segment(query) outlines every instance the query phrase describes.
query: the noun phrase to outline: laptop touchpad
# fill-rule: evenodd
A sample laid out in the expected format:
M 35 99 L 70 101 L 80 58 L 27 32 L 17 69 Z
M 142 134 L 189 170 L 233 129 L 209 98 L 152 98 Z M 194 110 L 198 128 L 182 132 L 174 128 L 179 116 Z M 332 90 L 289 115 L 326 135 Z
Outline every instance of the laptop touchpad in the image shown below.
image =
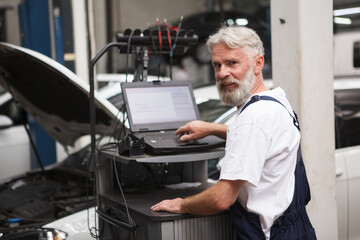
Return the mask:
M 179 140 L 179 145 L 182 146 L 186 146 L 201 145 L 206 145 L 209 143 L 204 142 L 200 142 L 196 140 L 182 141 Z

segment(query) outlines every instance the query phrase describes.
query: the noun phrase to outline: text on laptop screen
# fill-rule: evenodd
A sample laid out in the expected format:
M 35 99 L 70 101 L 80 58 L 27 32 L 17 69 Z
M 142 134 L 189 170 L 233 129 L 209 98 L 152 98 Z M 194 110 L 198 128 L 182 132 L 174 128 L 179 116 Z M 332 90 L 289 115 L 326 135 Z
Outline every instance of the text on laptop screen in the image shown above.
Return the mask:
M 134 125 L 135 124 L 158 123 L 165 122 L 188 121 L 197 119 L 190 93 L 188 87 L 182 86 L 170 86 L 168 87 L 136 88 L 129 88 L 125 90 L 128 98 L 129 107 Z

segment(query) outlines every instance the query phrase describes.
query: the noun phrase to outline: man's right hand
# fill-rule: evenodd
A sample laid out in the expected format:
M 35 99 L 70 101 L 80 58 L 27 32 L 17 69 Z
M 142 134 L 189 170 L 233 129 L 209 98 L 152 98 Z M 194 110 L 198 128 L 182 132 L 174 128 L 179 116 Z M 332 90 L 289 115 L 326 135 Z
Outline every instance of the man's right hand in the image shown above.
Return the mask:
M 205 122 L 206 121 L 194 120 L 196 121 L 192 121 L 181 127 L 176 131 L 176 134 L 181 134 L 180 141 L 186 141 L 200 139 L 209 135 L 215 135 L 225 139 L 226 137 L 227 126 L 222 124 Z

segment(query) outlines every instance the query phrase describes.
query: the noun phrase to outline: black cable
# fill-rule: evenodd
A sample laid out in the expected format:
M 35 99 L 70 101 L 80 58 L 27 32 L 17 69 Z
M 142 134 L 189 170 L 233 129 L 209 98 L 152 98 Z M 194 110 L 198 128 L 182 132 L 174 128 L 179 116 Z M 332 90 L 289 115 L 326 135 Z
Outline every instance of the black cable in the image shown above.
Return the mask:
M 11 94 L 18 112 L 20 113 L 22 123 L 24 127 L 31 144 L 31 146 L 34 152 L 38 163 L 41 169 L 42 173 L 45 173 L 44 166 L 39 154 L 36 146 L 28 128 L 26 125 L 26 122 L 23 115 L 22 115 L 16 99 L 15 99 L 14 95 L 11 90 L 10 85 L 7 79 L 5 77 L 6 85 L 7 83 L 7 88 L 10 94 Z
M 133 220 L 130 215 L 128 207 L 125 196 L 124 195 L 121 185 L 117 170 L 117 168 L 115 158 L 115 154 L 114 156 L 113 165 L 114 167 L 115 175 L 117 183 L 119 187 L 120 193 L 121 191 L 122 198 L 123 198 L 126 211 L 128 219 L 130 225 L 135 225 Z
M 124 137 L 125 139 L 126 134 L 127 136 L 126 129 L 125 125 L 124 124 L 121 130 L 123 131 Z M 128 117 L 126 113 L 126 118 L 124 113 L 123 118 L 123 122 L 127 121 Z
M 87 225 L 89 231 L 91 236 L 94 238 L 98 238 L 97 235 L 98 237 L 97 233 L 97 230 L 96 227 L 92 227 L 90 229 L 90 218 L 89 214 L 90 210 L 90 206 L 89 201 L 87 201 Z M 89 194 L 88 185 L 89 185 L 88 181 L 89 181 L 87 176 L 86 181 L 86 196 L 87 200 L 89 199 Z M 95 229 L 96 233 L 93 233 L 93 229 L 94 231 Z M 94 225 L 96 226 L 96 224 Z
M 90 210 L 90 206 L 89 195 L 90 197 L 89 190 L 89 177 L 86 177 L 86 190 L 87 208 L 87 225 L 89 232 L 92 237 L 97 239 L 100 237 L 98 229 L 96 227 L 97 223 L 96 222 L 97 215 L 96 217 L 96 212 L 95 210 L 94 217 L 94 227 L 91 227 L 90 229 L 90 218 L 89 214 Z M 94 180 L 93 189 L 93 193 L 95 197 L 96 194 L 96 178 L 93 177 L 95 177 L 94 174 L 89 171 L 89 173 Z M 96 198 L 93 198 L 94 204 L 95 206 L 96 204 Z M 91 161 L 88 161 L 87 163 L 87 167 L 89 170 L 89 162 Z
M 129 230 L 129 235 L 128 239 L 130 239 L 130 236 L 133 236 L 133 239 L 136 239 L 136 225 L 130 215 L 128 206 L 123 192 L 118 174 L 115 158 L 115 154 L 114 157 L 113 163 L 115 174 L 116 180 L 120 190 L 122 197 L 123 198 L 126 211 L 124 214 L 121 210 L 114 207 L 110 207 L 109 210 L 109 214 L 102 211 L 102 210 L 98 209 L 97 211 L 99 215 L 99 217 L 110 224 L 109 227 L 110 232 L 112 239 L 116 239 L 119 237 L 118 236 L 115 231 L 115 226 L 118 227 L 123 227 Z M 128 223 L 126 223 L 120 220 L 122 215 L 128 218 Z M 119 214 L 120 214 L 120 219 L 115 217 Z
M 155 61 L 157 65 L 158 69 L 158 80 L 160 80 L 160 55 L 161 53 L 157 51 L 157 50 L 154 39 L 153 34 L 155 32 L 151 32 L 150 35 L 150 37 L 152 45 L 153 50 L 155 54 Z
M 160 55 L 162 51 L 162 33 L 158 17 L 156 20 L 157 29 L 158 31 L 158 35 L 159 51 L 158 66 L 158 79 L 160 79 Z
M 95 211 L 95 227 L 91 227 L 90 229 L 89 214 L 89 210 L 90 206 L 89 205 L 89 200 L 88 202 L 87 211 L 88 229 L 90 233 L 90 235 L 94 238 L 99 238 L 100 236 L 99 231 L 96 227 L 97 224 L 96 223 L 97 222 L 96 218 L 96 209 Z M 121 111 L 121 109 L 119 109 L 119 110 L 116 116 L 115 115 L 115 120 L 113 124 L 109 129 L 109 131 L 105 134 L 104 134 L 98 139 L 97 140 L 96 147 L 97 149 L 99 145 L 104 136 L 110 135 L 109 134 L 109 132 L 114 130 L 119 123 L 120 121 L 118 118 L 118 116 Z M 86 180 L 86 185 L 87 191 L 86 189 L 87 199 L 89 199 L 88 184 L 89 186 L 88 177 Z M 94 178 L 94 196 L 96 193 L 96 181 Z M 108 142 L 108 143 L 103 145 L 102 148 L 105 146 L 112 144 L 116 144 L 117 143 L 112 143 Z M 87 164 L 88 170 L 89 168 L 89 162 L 90 162 L 89 160 Z M 94 200 L 95 201 L 96 201 L 95 197 Z
M 119 121 L 118 116 L 122 111 L 123 113 L 123 121 L 122 123 L 123 125 L 120 131 L 122 131 L 125 127 L 125 118 L 124 114 L 123 109 L 125 109 L 125 103 L 119 110 L 115 118 L 115 120 L 112 126 L 110 127 L 108 132 L 104 134 L 98 139 L 97 140 L 96 148 L 98 148 L 100 143 L 104 136 L 105 136 L 109 135 L 110 131 L 114 131 L 119 123 L 120 123 L 120 119 Z M 94 238 L 99 238 L 101 234 L 101 232 L 96 227 L 96 219 L 97 213 L 95 209 L 95 227 L 90 228 L 89 215 L 89 211 L 90 206 L 88 201 L 87 213 L 88 217 L 88 229 L 90 233 L 90 235 Z M 115 147 L 109 147 L 113 144 L 114 144 L 116 149 L 117 142 L 110 143 L 112 142 L 109 142 L 101 146 L 101 150 L 113 149 Z M 95 177 L 94 182 L 94 196 L 96 193 L 96 178 Z M 89 198 L 88 185 L 88 177 L 87 180 L 87 198 Z M 94 200 L 95 202 L 95 197 Z
M 100 190 L 100 186 L 99 186 L 100 184 L 98 179 L 100 178 L 99 175 L 99 171 L 95 171 L 94 187 L 94 191 L 96 191 L 97 200 L 96 204 L 97 202 L 97 207 L 100 207 L 101 206 L 100 201 L 100 196 L 99 198 Z M 95 226 L 97 226 L 97 216 L 96 218 L 97 214 L 97 211 L 95 211 Z M 98 230 L 97 231 L 98 233 Z
M 36 146 L 32 138 L 29 130 L 24 120 L 22 120 L 23 125 L 29 138 L 31 145 L 36 157 L 38 163 L 40 167 L 42 172 L 45 173 L 44 166 L 41 159 Z M 20 118 L 23 119 L 23 116 Z M 15 105 L 17 105 L 16 103 Z
M 115 124 L 112 128 L 112 130 L 109 130 L 113 132 L 112 137 L 114 138 L 114 142 L 118 143 L 121 138 L 121 132 L 124 127 L 125 129 L 124 114 L 125 104 L 123 104 L 120 108 L 116 116 L 116 120 Z M 120 130 L 120 134 L 117 139 L 116 136 L 116 130 L 119 123 L 123 124 L 122 125 Z M 122 123 L 118 118 L 118 114 L 119 116 L 120 112 L 123 114 L 123 119 Z
M 88 203 L 87 208 L 87 219 L 88 229 L 90 233 L 90 235 L 94 238 L 99 238 L 100 236 L 99 231 L 96 227 L 97 224 L 96 223 L 97 222 L 96 218 L 96 209 L 95 211 L 95 227 L 91 227 L 90 229 L 89 214 L 89 209 L 90 207 L 89 202 L 89 198 L 88 185 L 89 187 L 88 177 L 86 180 L 86 191 Z M 105 136 L 109 135 L 110 131 L 112 131 L 117 128 L 116 127 L 120 121 L 118 118 L 118 116 L 121 111 L 121 109 L 120 109 L 115 117 L 115 121 L 114 121 L 112 126 L 110 127 L 108 132 L 104 134 L 99 138 L 98 138 L 96 143 L 96 147 L 97 149 L 99 145 L 104 136 Z M 96 179 L 95 177 L 93 186 L 94 188 L 94 196 L 96 193 Z M 104 144 L 102 147 L 107 145 L 114 144 L 116 143 L 106 143 L 108 144 Z M 87 164 L 88 170 L 89 168 L 89 162 L 91 161 L 88 161 Z M 95 201 L 97 200 L 94 197 L 94 201 Z M 93 173 L 88 172 L 91 174 Z M 93 177 L 94 179 L 94 174 Z M 95 203 L 96 206 L 96 202 Z
M 121 133 L 123 130 L 123 135 L 124 133 L 122 140 L 123 141 L 126 137 L 127 133 L 126 132 L 125 121 L 127 121 L 128 117 L 126 106 L 126 104 L 124 103 L 122 107 L 121 108 L 122 113 L 123 111 L 122 127 L 120 131 L 120 135 L 121 137 Z M 122 93 L 123 100 L 125 103 L 124 99 L 124 94 Z M 125 114 L 126 112 L 126 116 Z M 120 137 L 119 138 L 120 140 Z
M 183 16 L 181 16 L 178 26 L 178 27 L 175 38 L 174 43 L 171 47 L 170 45 L 170 64 L 169 68 L 170 74 L 169 73 L 170 79 L 171 80 L 173 80 L 172 77 L 173 58 L 173 51 L 175 50 L 178 37 L 179 33 L 180 32 L 183 18 Z
M 111 224 L 110 223 L 109 228 L 111 236 L 111 239 L 113 240 L 117 240 L 118 238 L 117 233 L 116 235 L 114 228 L 116 227 L 114 226 Z
M 173 62 L 172 64 L 173 58 L 173 50 L 172 46 L 170 33 L 169 26 L 166 19 L 164 19 L 164 20 L 167 36 L 169 48 L 169 56 L 170 60 L 169 69 L 169 77 L 171 81 L 172 79 L 172 68 Z
M 121 107 L 117 113 L 115 117 L 115 122 L 114 120 L 113 124 L 106 133 L 100 136 L 96 141 L 96 148 L 98 147 L 101 141 L 104 137 L 109 135 L 110 132 L 113 132 L 114 134 L 112 135 L 114 138 L 115 139 L 114 135 L 115 133 L 114 133 L 116 129 L 117 125 L 120 123 L 120 119 L 119 121 L 118 116 L 122 110 L 123 107 Z M 124 123 L 123 121 L 123 125 L 124 127 Z M 109 142 L 111 140 L 110 138 Z M 113 141 L 115 142 L 115 140 Z
M 152 44 L 153 50 L 157 56 L 157 51 L 155 43 L 153 36 L 153 32 L 150 33 L 150 37 Z
M 131 43 L 131 39 L 134 33 L 135 32 L 131 32 L 128 38 L 127 48 L 126 61 L 125 74 L 126 72 L 125 78 L 125 82 L 129 81 L 127 80 L 128 74 L 128 60 L 130 52 Z
M 182 20 L 183 22 L 183 16 L 181 16 L 178 26 L 178 28 L 176 34 L 175 40 L 173 45 L 173 49 L 177 48 L 176 47 L 177 42 L 179 34 L 181 30 Z
M 170 80 L 173 80 L 172 74 L 173 60 L 173 53 L 171 49 L 170 51 L 170 55 L 169 53 L 170 57 L 169 72 L 169 74 Z

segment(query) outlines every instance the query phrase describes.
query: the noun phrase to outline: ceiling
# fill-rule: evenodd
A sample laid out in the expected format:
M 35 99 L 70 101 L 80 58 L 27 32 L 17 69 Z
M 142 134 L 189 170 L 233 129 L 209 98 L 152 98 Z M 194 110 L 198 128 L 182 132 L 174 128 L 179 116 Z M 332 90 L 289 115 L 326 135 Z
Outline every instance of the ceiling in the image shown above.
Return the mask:
M 355 6 L 359 7 L 360 5 L 360 1 L 358 0 L 333 0 L 334 9 L 348 8 L 353 7 L 357 7 Z
M 270 0 L 244 0 L 240 1 L 236 0 L 220 0 L 220 5 L 222 4 L 224 9 L 229 7 L 240 10 L 240 8 L 243 12 L 246 8 L 246 12 L 253 14 L 259 14 L 259 9 L 263 9 L 270 5 Z M 334 24 L 334 32 L 340 32 L 347 31 L 360 30 L 360 13 L 358 14 L 340 16 L 351 20 L 351 24 Z M 349 8 L 360 7 L 360 0 L 333 0 L 333 10 L 344 9 Z
M 360 13 L 356 14 L 341 16 L 344 17 L 351 19 L 351 24 L 347 25 L 341 24 L 335 24 L 334 31 L 336 32 L 347 31 L 351 31 L 355 30 L 359 31 L 360 29 Z M 333 8 L 334 10 L 343 9 L 349 8 L 360 7 L 360 1 L 358 0 L 333 0 Z

